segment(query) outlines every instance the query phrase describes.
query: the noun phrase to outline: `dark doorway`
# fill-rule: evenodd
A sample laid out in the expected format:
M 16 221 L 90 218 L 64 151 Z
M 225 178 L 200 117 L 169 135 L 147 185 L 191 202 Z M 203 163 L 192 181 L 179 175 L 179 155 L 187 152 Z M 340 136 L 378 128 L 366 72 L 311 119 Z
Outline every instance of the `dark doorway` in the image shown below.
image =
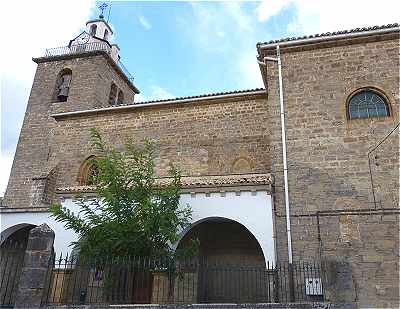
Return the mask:
M 16 291 L 21 271 L 26 248 L 30 230 L 36 226 L 34 225 L 25 225 L 15 226 L 15 230 L 8 235 L 2 241 L 0 248 L 0 306 L 12 306 L 15 301 Z
M 213 218 L 198 224 L 191 228 L 178 245 L 178 249 L 184 248 L 191 239 L 198 239 L 200 243 L 198 258 L 199 263 L 198 274 L 198 285 L 197 297 L 199 303 L 250 302 L 265 301 L 265 288 L 263 288 L 263 276 L 265 268 L 265 260 L 260 245 L 253 235 L 242 225 L 234 221 L 220 218 Z

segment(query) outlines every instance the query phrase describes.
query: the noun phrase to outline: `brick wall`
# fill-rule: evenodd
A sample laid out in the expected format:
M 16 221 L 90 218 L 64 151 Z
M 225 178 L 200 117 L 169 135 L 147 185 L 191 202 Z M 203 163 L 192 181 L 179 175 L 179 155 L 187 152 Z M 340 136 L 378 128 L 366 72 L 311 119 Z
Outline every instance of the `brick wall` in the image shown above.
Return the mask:
M 282 58 L 287 131 L 287 144 L 290 203 L 292 212 L 293 248 L 294 259 L 306 259 L 319 257 L 320 245 L 317 238 L 317 217 L 303 217 L 316 211 L 364 209 L 374 208 L 367 153 L 398 123 L 399 101 L 399 44 L 398 33 L 394 35 L 374 37 L 283 50 Z M 398 286 L 398 272 L 399 224 L 398 215 L 342 215 L 338 214 L 320 219 L 322 258 L 344 259 L 352 263 L 357 291 L 357 301 L 364 306 L 391 306 L 399 301 Z M 285 227 L 283 181 L 277 70 L 276 64 L 268 63 L 266 80 L 268 84 L 268 113 L 270 117 L 271 147 L 274 151 L 271 160 L 276 183 L 275 205 L 281 217 L 277 217 L 278 252 L 281 259 L 287 259 Z M 375 153 L 379 157 L 372 162 L 372 171 L 379 208 L 396 208 L 399 204 L 399 142 L 397 129 Z M 346 120 L 346 99 L 355 90 L 366 86 L 379 88 L 389 99 L 391 107 L 391 117 L 380 119 L 364 119 Z M 266 53 L 274 56 L 274 49 Z

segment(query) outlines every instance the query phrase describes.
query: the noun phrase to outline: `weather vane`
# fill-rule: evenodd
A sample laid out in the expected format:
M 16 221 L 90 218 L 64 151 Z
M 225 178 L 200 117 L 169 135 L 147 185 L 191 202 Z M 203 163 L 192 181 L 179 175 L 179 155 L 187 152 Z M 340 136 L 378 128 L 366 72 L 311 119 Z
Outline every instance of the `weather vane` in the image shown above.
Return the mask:
M 104 2 L 98 7 L 101 11 L 101 15 L 100 13 L 99 18 L 103 19 L 104 17 L 103 13 L 104 11 L 108 6 L 109 5 L 105 2 Z

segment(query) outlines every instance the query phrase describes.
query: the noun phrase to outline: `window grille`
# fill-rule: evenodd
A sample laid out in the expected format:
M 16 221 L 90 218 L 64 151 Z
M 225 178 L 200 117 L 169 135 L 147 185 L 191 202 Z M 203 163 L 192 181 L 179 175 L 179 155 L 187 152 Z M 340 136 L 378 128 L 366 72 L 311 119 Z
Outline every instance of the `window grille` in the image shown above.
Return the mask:
M 372 90 L 368 89 L 364 89 L 354 94 L 350 99 L 348 105 L 348 115 L 349 119 L 366 118 L 381 117 L 385 117 L 389 116 L 389 111 L 388 104 L 383 96 L 376 92 Z

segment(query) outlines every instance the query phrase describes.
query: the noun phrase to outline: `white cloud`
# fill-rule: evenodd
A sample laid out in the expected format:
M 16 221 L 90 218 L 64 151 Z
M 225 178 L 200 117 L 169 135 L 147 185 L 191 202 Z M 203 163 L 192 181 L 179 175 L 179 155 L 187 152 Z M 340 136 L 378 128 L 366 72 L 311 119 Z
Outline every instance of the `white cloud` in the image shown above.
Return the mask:
M 171 99 L 176 97 L 164 88 L 155 85 L 151 85 L 153 86 L 150 86 L 151 91 L 149 95 L 144 95 L 141 93 L 135 96 L 135 101 L 137 102 L 141 102 L 153 100 L 167 99 Z
M 170 99 L 175 97 L 175 96 L 165 89 L 161 87 L 155 86 L 151 86 L 152 91 L 151 96 L 152 99 Z
M 289 4 L 294 4 L 297 10 L 297 16 L 289 26 L 287 30 L 300 30 L 304 33 L 311 34 L 311 33 L 341 30 L 364 26 L 381 25 L 398 22 L 399 18 L 400 4 L 399 0 L 380 0 L 379 4 L 375 3 L 362 2 L 357 0 L 340 0 L 332 1 L 310 0 L 263 0 L 256 10 L 259 21 L 263 22 L 276 15 Z
M 251 31 L 253 26 L 252 18 L 253 17 L 243 12 L 241 5 L 239 2 L 222 2 L 222 7 L 226 14 L 232 18 L 236 24 L 238 28 L 242 31 Z
M 152 26 L 150 22 L 143 16 L 140 16 L 139 19 L 140 24 L 142 25 L 144 29 L 149 30 L 153 27 Z
M 262 0 L 260 4 L 256 9 L 257 16 L 259 21 L 262 22 L 266 21 L 273 16 L 277 15 L 281 10 L 291 2 L 293 2 L 293 0 Z
M 240 84 L 242 88 L 259 88 L 264 87 L 260 71 L 258 64 L 255 59 L 256 59 L 255 52 L 254 50 L 249 50 L 243 52 L 240 59 L 238 61 L 238 67 L 240 76 L 238 76 L 238 84 Z
M 37 57 L 43 55 L 46 48 L 64 46 L 85 27 L 85 23 L 88 19 L 96 1 L 92 0 L 71 0 L 67 3 L 62 0 L 43 0 L 39 1 L 6 1 L 2 4 L 0 16 L 1 29 L 9 29 L 2 32 L 2 45 L 0 61 L 1 73 L 1 147 L 0 168 L 1 172 L 0 185 L 0 195 L 4 192 L 10 169 L 31 86 L 36 68 L 36 64 L 32 61 L 32 57 Z
M 0 166 L 1 170 L 0 177 L 0 196 L 4 196 L 5 190 L 8 182 L 8 178 L 10 173 L 13 160 L 13 154 L 2 154 L 4 153 L 0 154 Z
M 262 81 L 258 65 L 256 59 L 256 52 L 255 45 L 258 40 L 257 35 L 260 24 L 255 20 L 253 12 L 249 12 L 244 9 L 242 3 L 238 2 L 225 2 L 211 3 L 191 2 L 192 16 L 186 20 L 186 23 L 190 22 L 190 26 L 186 24 L 186 28 L 190 39 L 201 48 L 202 52 L 221 54 L 221 59 L 227 66 L 228 74 L 234 77 L 238 88 L 250 88 L 263 87 Z
M 243 11 L 241 2 L 220 1 L 216 2 L 210 2 L 192 1 L 190 4 L 193 13 L 180 21 L 183 23 L 183 29 L 187 31 L 189 39 L 193 39 L 200 47 L 206 51 L 215 52 L 224 52 L 232 46 L 232 40 L 239 38 L 243 38 L 250 33 L 253 33 L 255 24 L 254 16 Z M 253 41 L 252 47 L 256 44 Z

